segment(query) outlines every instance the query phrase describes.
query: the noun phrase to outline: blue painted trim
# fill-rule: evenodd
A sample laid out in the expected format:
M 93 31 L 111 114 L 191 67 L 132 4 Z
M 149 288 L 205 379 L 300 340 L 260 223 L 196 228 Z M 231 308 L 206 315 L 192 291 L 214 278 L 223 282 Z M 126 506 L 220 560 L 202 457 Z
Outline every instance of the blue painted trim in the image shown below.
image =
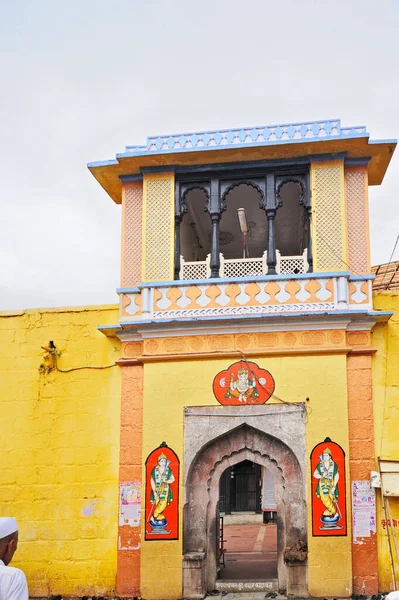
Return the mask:
M 282 280 L 297 279 L 312 279 L 338 277 L 349 277 L 351 272 L 341 271 L 343 272 L 319 273 L 303 273 L 294 275 L 290 274 L 265 276 L 241 277 L 229 278 L 218 278 L 194 280 L 178 280 L 155 282 L 141 282 L 137 284 L 139 288 L 164 287 L 173 287 L 185 285 L 199 285 L 233 283 L 244 283 Z
M 362 275 L 354 274 L 349 276 L 349 281 L 368 280 L 374 280 L 376 276 L 375 274 L 368 274 Z
M 393 144 L 397 144 L 399 140 L 395 139 L 382 139 L 380 140 L 369 140 L 368 144 L 387 144 L 385 145 Z
M 176 170 L 176 166 L 174 165 L 169 165 L 171 166 L 165 165 L 162 166 L 145 167 L 141 167 L 140 171 L 144 174 L 151 173 L 173 172 L 177 171 Z
M 293 157 L 295 158 L 270 160 L 250 161 L 238 161 L 226 163 L 218 163 L 183 166 L 170 165 L 161 168 L 162 170 L 169 171 L 173 171 L 178 175 L 191 175 L 194 173 L 202 174 L 208 176 L 214 172 L 234 172 L 238 169 L 242 171 L 251 169 L 253 171 L 262 171 L 266 168 L 289 167 L 294 167 L 298 170 L 309 165 L 310 161 L 310 157 Z M 159 167 L 142 167 L 139 171 L 146 173 L 159 172 Z
M 347 152 L 337 152 L 339 153 L 322 154 L 310 155 L 310 158 L 311 162 L 328 162 L 332 160 L 345 160 L 346 156 L 347 156 Z
M 117 325 L 101 325 L 96 328 L 101 331 L 104 330 L 121 330 L 122 328 L 123 327 L 119 324 L 115 324 Z
M 116 154 L 116 160 L 127 158 L 142 156 L 155 156 L 167 154 L 198 152 L 213 150 L 220 150 L 248 148 L 293 144 L 312 142 L 320 142 L 324 141 L 337 140 L 361 138 L 368 138 L 370 134 L 352 134 L 350 135 L 339 135 L 320 138 L 307 138 L 288 140 L 274 140 L 270 142 L 264 142 L 266 141 L 229 145 L 228 144 L 217 146 L 209 146 L 185 148 L 177 148 L 157 150 L 148 150 L 146 146 L 138 151 L 132 151 Z
M 120 175 L 119 178 L 121 182 L 129 182 L 142 181 L 143 179 L 143 175 L 141 174 L 131 174 L 129 175 Z
M 119 164 L 118 160 L 114 159 L 109 159 L 111 160 L 97 161 L 87 163 L 87 166 L 90 170 L 90 168 L 103 167 L 113 165 L 117 165 Z
M 214 134 L 218 133 L 222 131 L 226 131 L 239 132 L 243 130 L 263 129 L 267 128 L 272 129 L 280 127 L 283 128 L 293 126 L 298 127 L 302 125 L 313 125 L 317 121 L 306 121 L 295 124 L 287 123 L 270 125 L 266 126 L 245 126 L 243 127 L 220 130 L 213 129 L 209 130 L 205 130 L 198 132 L 183 132 L 171 134 L 167 134 L 161 137 L 167 138 L 171 135 L 179 137 L 182 136 L 203 135 L 208 134 Z M 329 119 L 319 119 L 317 122 L 320 123 L 338 123 L 340 127 L 340 118 L 331 118 Z M 161 136 L 149 136 L 148 140 L 159 137 Z M 363 127 L 365 126 L 356 126 L 356 128 Z
M 243 319 L 247 320 L 266 319 L 275 318 L 282 319 L 303 317 L 314 318 L 322 317 L 363 315 L 370 316 L 387 315 L 392 313 L 378 313 L 362 310 L 352 310 L 350 311 L 334 311 L 293 313 L 286 312 L 284 313 L 269 313 L 253 315 L 235 315 L 200 317 L 195 318 L 189 317 L 185 318 L 181 317 L 174 319 L 168 319 L 125 321 L 121 323 L 122 328 L 126 325 L 135 325 L 137 326 L 145 324 L 160 325 L 166 323 L 201 323 L 205 321 L 238 321 Z
M 141 288 L 135 287 L 131 288 L 117 288 L 116 290 L 117 294 L 124 293 L 138 293 L 142 290 L 139 289 Z
M 345 159 L 345 166 L 347 166 L 368 165 L 371 159 L 371 157 L 366 157 L 362 158 L 353 158 Z

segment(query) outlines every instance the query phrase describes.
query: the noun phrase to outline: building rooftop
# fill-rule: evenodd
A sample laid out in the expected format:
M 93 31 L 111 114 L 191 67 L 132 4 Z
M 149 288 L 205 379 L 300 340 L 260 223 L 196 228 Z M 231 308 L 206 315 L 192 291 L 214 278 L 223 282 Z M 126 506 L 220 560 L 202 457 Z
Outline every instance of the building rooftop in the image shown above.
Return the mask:
M 232 162 L 253 161 L 290 160 L 323 154 L 338 155 L 353 159 L 361 159 L 369 163 L 369 185 L 380 185 L 397 142 L 393 139 L 385 140 L 371 140 L 365 126 L 354 126 L 342 127 L 340 119 L 327 119 L 300 123 L 234 128 L 196 132 L 149 136 L 145 145 L 128 145 L 123 153 L 116 154 L 114 159 L 89 163 L 88 167 L 94 176 L 115 202 L 121 203 L 122 180 L 128 176 L 142 174 L 145 169 L 174 168 Z
M 384 290 L 399 290 L 399 261 L 396 261 L 372 267 L 372 271 L 375 275 L 375 278 L 373 282 L 373 291 Z

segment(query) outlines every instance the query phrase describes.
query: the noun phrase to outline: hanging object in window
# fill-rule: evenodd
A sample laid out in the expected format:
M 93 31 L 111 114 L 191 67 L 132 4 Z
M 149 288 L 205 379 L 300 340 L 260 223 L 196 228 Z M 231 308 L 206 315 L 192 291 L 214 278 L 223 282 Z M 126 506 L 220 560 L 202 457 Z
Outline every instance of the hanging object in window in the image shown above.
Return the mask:
M 246 216 L 246 212 L 244 208 L 239 208 L 238 210 L 237 208 L 237 213 L 241 232 L 243 235 L 243 258 L 249 258 L 248 245 L 247 241 L 248 225 Z

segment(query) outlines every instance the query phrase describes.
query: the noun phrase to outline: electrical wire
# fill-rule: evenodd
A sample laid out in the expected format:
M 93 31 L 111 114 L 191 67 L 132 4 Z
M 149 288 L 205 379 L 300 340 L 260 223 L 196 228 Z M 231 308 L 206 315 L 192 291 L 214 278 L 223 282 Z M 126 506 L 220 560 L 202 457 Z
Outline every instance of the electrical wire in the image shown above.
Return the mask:
M 394 247 L 391 254 L 387 267 L 383 276 L 381 285 L 383 285 L 384 281 L 385 281 L 385 277 L 392 262 L 392 259 L 394 255 L 399 239 L 399 234 L 398 234 L 395 242 Z M 395 272 L 390 281 L 385 289 L 388 289 L 391 282 L 396 273 L 396 269 Z
M 67 373 L 80 370 L 89 369 L 99 370 L 111 368 L 117 366 L 115 363 L 113 364 L 101 366 L 93 366 L 89 365 L 85 366 L 75 367 L 68 369 L 63 369 L 59 368 L 58 363 L 58 356 L 56 351 L 56 347 L 55 346 L 50 348 L 50 354 L 54 356 L 54 361 L 55 369 L 59 372 L 63 373 Z
M 269 395 L 271 397 L 282 403 L 287 405 L 291 405 L 302 404 L 302 402 L 293 402 L 285 400 L 275 394 L 273 390 L 268 389 L 265 385 L 261 383 L 259 379 L 254 372 L 245 354 L 240 349 L 230 351 L 230 353 L 235 353 L 240 354 L 242 358 L 242 362 L 244 362 L 251 373 L 253 377 L 257 382 L 259 386 L 263 388 Z M 304 404 L 306 414 L 306 418 L 305 423 L 308 423 L 308 419 L 312 411 L 311 407 L 307 404 Z M 215 354 L 219 354 L 217 353 L 225 354 L 224 350 L 215 350 L 210 353 Z M 252 416 L 263 416 L 263 414 L 258 413 L 258 414 Z M 271 414 L 272 413 L 264 413 L 264 415 Z M 214 416 L 212 415 L 202 415 L 205 416 Z M 228 416 L 237 416 L 235 415 L 225 415 Z M 243 415 L 237 415 L 238 417 Z
M 363 279 L 365 282 L 369 281 L 364 275 L 355 271 L 351 269 L 351 267 L 330 245 L 318 229 L 317 234 L 323 241 L 333 255 L 348 268 L 349 271 Z M 316 229 L 313 218 L 313 216 L 310 212 L 309 217 L 309 222 L 312 229 L 312 241 L 316 237 L 315 233 Z

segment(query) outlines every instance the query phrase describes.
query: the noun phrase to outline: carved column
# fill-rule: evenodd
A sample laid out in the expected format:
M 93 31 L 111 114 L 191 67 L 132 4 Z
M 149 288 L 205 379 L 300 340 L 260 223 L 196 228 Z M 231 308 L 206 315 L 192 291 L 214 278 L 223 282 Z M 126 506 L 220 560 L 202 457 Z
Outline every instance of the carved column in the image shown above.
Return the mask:
M 307 242 L 307 251 L 308 273 L 312 273 L 313 271 L 313 256 L 312 247 L 311 224 L 311 206 L 307 206 L 305 207 L 307 218 L 308 229 Z
M 182 215 L 176 213 L 175 218 L 175 244 L 174 277 L 175 281 L 180 279 L 181 259 L 180 231 L 180 227 L 182 219 Z
M 303 203 L 305 208 L 307 219 L 308 232 L 307 239 L 307 251 L 308 273 L 313 273 L 313 260 L 312 237 L 311 233 L 312 217 L 311 197 L 310 184 L 310 172 L 308 171 L 305 178 L 304 185 L 305 188 L 303 196 Z
M 266 209 L 266 214 L 268 222 L 268 241 L 267 262 L 268 270 L 267 274 L 272 275 L 276 274 L 276 269 L 277 259 L 276 252 L 275 229 L 275 221 L 276 209 Z
M 175 243 L 174 266 L 174 280 L 180 280 L 181 255 L 180 226 L 184 215 L 187 211 L 187 206 L 184 195 L 185 191 L 184 186 L 182 187 L 177 179 L 175 185 Z
M 211 278 L 218 278 L 220 269 L 220 259 L 219 236 L 219 225 L 223 208 L 220 198 L 220 188 L 218 179 L 211 179 L 209 200 L 206 209 L 210 216 L 212 224 L 211 253 L 210 265 L 211 269 Z
M 275 226 L 275 219 L 277 207 L 276 191 L 275 186 L 275 177 L 273 173 L 268 173 L 266 177 L 266 191 L 265 208 L 268 224 L 268 240 L 267 259 L 268 275 L 272 275 L 276 274 L 276 266 L 277 262 L 276 249 Z

